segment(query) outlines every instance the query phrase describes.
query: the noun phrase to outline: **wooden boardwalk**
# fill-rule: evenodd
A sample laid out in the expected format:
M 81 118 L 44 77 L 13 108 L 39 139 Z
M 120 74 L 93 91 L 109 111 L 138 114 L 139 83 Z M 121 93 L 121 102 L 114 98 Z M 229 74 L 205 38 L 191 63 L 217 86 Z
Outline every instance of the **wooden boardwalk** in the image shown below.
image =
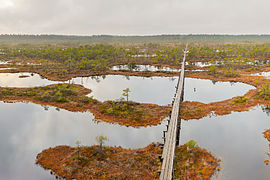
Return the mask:
M 175 150 L 177 145 L 179 145 L 180 124 L 181 122 L 179 115 L 180 113 L 180 105 L 183 99 L 184 81 L 185 63 L 188 47 L 186 44 L 186 48 L 184 52 L 183 62 L 182 63 L 180 75 L 178 81 L 177 88 L 170 117 L 169 123 L 167 127 L 167 132 L 166 130 L 164 134 L 165 136 L 165 141 L 161 158 L 162 162 L 161 172 L 160 176 L 160 180 L 169 180 L 173 179 L 174 169 L 174 164 Z

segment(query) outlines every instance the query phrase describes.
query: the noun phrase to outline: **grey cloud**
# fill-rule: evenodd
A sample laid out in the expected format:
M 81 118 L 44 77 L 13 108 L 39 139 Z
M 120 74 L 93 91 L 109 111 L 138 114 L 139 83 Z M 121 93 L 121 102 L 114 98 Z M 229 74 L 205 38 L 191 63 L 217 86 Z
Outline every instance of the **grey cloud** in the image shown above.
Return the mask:
M 232 34 L 251 33 L 270 33 L 270 25 L 267 21 L 270 13 L 267 8 L 270 7 L 270 1 L 266 0 L 165 0 L 75 0 L 4 0 L 13 2 L 13 6 L 0 7 L 0 33 L 20 33 L 39 34 L 43 33 L 54 34 L 126 34 L 154 34 L 185 33 L 228 33 Z

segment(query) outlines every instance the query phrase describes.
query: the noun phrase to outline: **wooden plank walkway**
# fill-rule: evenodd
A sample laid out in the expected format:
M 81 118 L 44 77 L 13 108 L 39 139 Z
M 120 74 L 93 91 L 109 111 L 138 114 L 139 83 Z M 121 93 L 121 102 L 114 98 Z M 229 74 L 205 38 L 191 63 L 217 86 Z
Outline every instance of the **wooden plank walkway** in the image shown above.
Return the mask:
M 188 45 L 186 45 L 186 48 L 184 52 L 183 62 L 182 63 L 180 75 L 178 81 L 176 93 L 172 109 L 168 127 L 166 132 L 165 141 L 161 158 L 162 160 L 162 165 L 161 169 L 160 180 L 169 180 L 173 179 L 174 169 L 173 171 L 175 153 L 175 149 L 179 142 L 180 124 L 180 117 L 179 119 L 180 107 L 181 102 L 183 99 L 184 81 L 185 63 L 186 57 L 188 50 Z

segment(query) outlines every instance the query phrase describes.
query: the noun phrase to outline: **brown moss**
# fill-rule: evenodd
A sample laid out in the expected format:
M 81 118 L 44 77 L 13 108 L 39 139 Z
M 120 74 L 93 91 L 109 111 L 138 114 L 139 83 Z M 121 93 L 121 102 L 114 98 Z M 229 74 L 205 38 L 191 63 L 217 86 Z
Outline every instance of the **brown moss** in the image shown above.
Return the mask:
M 263 132 L 265 138 L 270 142 L 270 129 L 268 129 Z M 267 166 L 269 163 L 269 159 L 265 159 L 264 162 Z M 266 154 L 268 155 L 269 156 L 270 156 L 270 152 Z M 269 146 L 270 148 L 270 143 Z
M 259 99 L 254 96 L 250 97 L 247 95 L 252 94 L 253 94 L 258 90 L 253 90 L 242 97 L 247 97 L 247 102 L 235 103 L 237 97 L 223 101 L 206 104 L 201 103 L 197 102 L 192 102 L 186 101 L 182 103 L 181 114 L 181 118 L 186 120 L 193 119 L 199 119 L 208 115 L 224 115 L 229 114 L 234 111 L 235 112 L 249 111 L 252 107 L 254 107 L 258 105 L 270 105 L 270 101 L 269 100 Z M 197 110 L 199 109 L 200 111 Z
M 159 176 L 157 172 L 160 166 L 160 162 L 157 155 L 161 153 L 161 149 L 155 144 L 151 144 L 145 148 L 133 150 L 124 149 L 120 147 L 103 147 L 102 154 L 100 154 L 99 146 L 84 147 L 80 147 L 79 154 L 77 148 L 73 148 L 66 146 L 58 146 L 54 148 L 50 148 L 41 152 L 41 153 L 37 155 L 36 163 L 39 164 L 46 169 L 51 169 L 56 175 L 70 179 L 74 178 L 79 179 L 147 179 L 151 180 L 154 179 L 158 179 Z
M 219 160 L 218 160 L 208 152 L 204 149 L 197 147 L 199 146 L 192 147 L 188 146 L 188 142 L 187 144 L 183 145 L 178 148 L 177 149 L 176 153 L 175 166 L 176 171 L 175 176 L 176 179 L 181 179 L 185 180 L 192 179 L 210 179 L 210 177 L 214 174 L 216 170 L 219 165 Z
M 194 78 L 207 79 L 218 81 L 222 81 L 241 82 L 255 86 L 258 89 L 254 90 L 251 90 L 243 96 L 239 98 L 247 99 L 247 101 L 242 103 L 236 103 L 238 99 L 234 98 L 223 101 L 206 104 L 201 103 L 197 102 L 184 102 L 181 109 L 181 117 L 184 119 L 199 119 L 207 115 L 211 115 L 212 112 L 217 115 L 223 115 L 231 113 L 233 111 L 247 111 L 251 108 L 255 106 L 260 104 L 269 105 L 270 101 L 259 98 L 258 99 L 255 95 L 261 91 L 262 84 L 266 83 L 267 79 L 263 77 L 250 75 L 251 74 L 243 70 L 237 70 L 238 77 L 229 77 L 214 75 L 209 74 L 207 71 L 192 71 L 186 72 L 186 76 Z M 161 118 L 164 118 L 169 110 L 167 106 L 163 109 L 156 105 L 146 104 L 139 106 L 145 108 L 154 118 L 150 119 L 146 118 L 140 121 L 134 121 L 130 119 L 121 117 L 117 117 L 106 114 L 100 112 L 100 103 L 87 105 L 84 104 L 83 107 L 76 107 L 81 104 L 70 106 L 71 105 L 66 106 L 65 104 L 46 104 L 53 105 L 58 107 L 67 109 L 71 111 L 82 111 L 91 110 L 95 115 L 97 119 L 101 119 L 107 122 L 116 122 L 122 125 L 135 126 L 139 126 L 154 125 L 160 123 Z M 82 76 L 99 75 L 114 74 L 138 76 L 172 76 L 179 75 L 179 72 L 140 72 L 118 71 L 107 71 L 101 72 L 95 73 L 97 72 L 82 71 L 74 73 L 70 73 L 64 77 L 59 77 L 54 74 L 47 74 L 42 71 L 34 71 L 41 74 L 47 78 L 53 80 L 65 80 L 69 79 L 73 77 Z M 264 67 L 264 70 L 270 70 L 270 67 Z M 31 72 L 33 70 L 27 69 Z M 43 102 L 39 102 L 40 104 Z
M 165 76 L 169 77 L 174 76 L 178 76 L 180 72 L 152 72 L 148 71 L 142 72 L 122 71 L 102 70 L 99 71 L 76 69 L 69 71 L 67 71 L 66 67 L 61 64 L 62 63 L 49 62 L 45 65 L 25 65 L 26 62 L 31 63 L 40 63 L 36 60 L 30 59 L 26 60 L 17 58 L 15 62 L 22 63 L 22 65 L 14 65 L 10 64 L 0 65 L 3 67 L 11 67 L 16 69 L 1 70 L 1 72 L 11 73 L 18 72 L 26 72 L 37 73 L 46 78 L 50 80 L 59 81 L 65 81 L 75 77 L 87 77 L 91 76 L 110 75 L 108 74 L 116 75 L 139 76 L 145 77 L 158 76 Z M 236 73 L 239 74 L 244 73 L 248 74 L 255 73 L 261 71 L 270 71 L 270 67 L 262 66 L 254 71 L 248 73 L 248 68 L 243 68 L 237 67 L 240 65 L 235 65 L 236 70 L 237 69 Z M 160 64 L 154 63 L 150 61 L 141 61 L 138 59 L 133 63 L 139 64 L 175 68 L 180 68 L 180 66 L 164 64 Z M 186 65 L 186 70 L 204 70 L 208 71 L 208 67 L 201 67 Z M 197 59 L 195 60 L 189 60 L 192 62 L 208 62 L 212 59 Z M 120 59 L 119 62 L 110 65 L 110 66 L 119 65 L 123 65 L 128 62 L 123 63 Z M 187 74 L 193 73 L 197 74 L 197 72 L 188 71 Z M 219 70 L 219 74 L 222 75 L 223 70 Z M 223 78 L 230 78 L 224 75 Z M 261 61 L 266 60 L 262 58 Z M 219 60 L 221 59 L 216 59 Z
M 100 146 L 80 147 L 80 149 L 66 146 L 59 146 L 47 149 L 38 154 L 36 158 L 36 163 L 47 169 L 49 169 L 54 172 L 57 176 L 64 177 L 67 179 L 77 178 L 75 179 L 150 179 L 148 180 L 159 179 L 158 169 L 159 171 L 161 167 L 161 163 L 157 155 L 162 153 L 161 148 L 156 144 L 153 143 L 144 148 L 132 150 L 126 149 L 119 147 L 103 147 L 102 154 L 99 147 Z M 200 179 L 201 178 L 208 179 L 212 176 L 219 164 L 218 160 L 205 150 L 198 147 L 188 148 L 186 144 L 177 148 L 175 163 L 176 163 L 176 178 L 187 179 L 193 178 L 194 179 Z
M 96 104 L 88 108 L 91 108 L 91 113 L 92 111 L 95 115 L 96 120 L 101 119 L 102 121 L 109 122 L 116 122 L 121 125 L 137 127 L 144 126 L 152 125 L 156 125 L 160 123 L 168 114 L 171 108 L 167 106 L 160 106 L 153 104 L 146 104 L 131 102 L 125 102 L 123 103 L 128 104 L 133 107 L 132 108 L 133 110 L 128 109 L 121 112 L 120 111 L 120 115 L 111 114 L 107 113 L 104 113 L 101 107 L 105 105 L 110 103 L 112 101 L 106 101 L 101 104 Z
M 49 105 L 75 112 L 80 112 L 91 111 L 95 116 L 96 121 L 103 121 L 113 123 L 117 123 L 121 125 L 137 127 L 144 126 L 152 125 L 156 125 L 160 123 L 168 114 L 170 108 L 167 106 L 160 106 L 153 104 L 144 104 L 132 102 L 128 102 L 127 104 L 132 107 L 135 111 L 128 112 L 130 116 L 120 116 L 113 114 L 104 113 L 101 108 L 105 104 L 111 103 L 109 101 L 101 102 L 86 96 L 92 90 L 87 89 L 80 85 L 56 84 L 43 87 L 29 88 L 6 88 L 0 87 L 0 100 L 9 102 L 18 101 L 25 101 L 32 102 L 38 104 L 45 105 Z M 51 93 L 57 91 L 62 88 L 60 86 L 68 86 L 68 90 L 72 89 L 72 94 L 65 96 L 60 99 L 55 99 L 55 94 L 53 99 Z M 138 116 L 138 112 L 142 112 L 142 116 Z
M 194 78 L 207 79 L 219 81 L 224 81 L 241 82 L 255 86 L 257 89 L 252 90 L 248 91 L 245 95 L 231 98 L 227 100 L 206 104 L 198 102 L 183 102 L 181 108 L 181 118 L 186 120 L 191 119 L 199 119 L 207 115 L 224 115 L 229 114 L 234 111 L 238 112 L 245 111 L 249 111 L 253 107 L 259 105 L 270 105 L 270 100 L 259 98 L 258 95 L 261 91 L 261 86 L 269 80 L 263 77 L 253 76 L 243 73 L 236 77 L 224 78 L 226 77 L 218 77 L 210 75 L 206 72 L 191 72 L 186 76 Z
M 268 130 L 265 130 L 265 132 L 263 132 L 265 138 L 270 142 L 270 129 L 266 129 Z
M 111 75 L 115 75 L 136 76 L 146 77 L 157 76 L 164 76 L 168 77 L 177 76 L 179 75 L 179 72 L 160 72 L 142 71 L 138 72 L 132 71 L 117 71 L 111 70 L 95 71 L 83 70 L 79 69 L 75 71 L 68 71 L 64 73 L 60 71 L 58 71 L 62 69 L 59 69 L 59 65 L 55 64 L 51 64 L 51 65 L 45 67 L 34 65 L 33 66 L 29 65 L 21 66 L 23 65 L 10 65 L 8 64 L 4 66 L 6 67 L 10 67 L 15 68 L 17 69 L 11 69 L 1 70 L 1 72 L 10 73 L 16 73 L 23 72 L 36 73 L 47 79 L 54 81 L 66 81 L 76 77 L 85 77 L 94 76 Z M 151 63 L 147 63 L 147 65 L 151 65 L 167 67 L 178 68 L 180 67 L 165 65 L 155 64 Z M 20 62 L 20 60 L 17 61 Z

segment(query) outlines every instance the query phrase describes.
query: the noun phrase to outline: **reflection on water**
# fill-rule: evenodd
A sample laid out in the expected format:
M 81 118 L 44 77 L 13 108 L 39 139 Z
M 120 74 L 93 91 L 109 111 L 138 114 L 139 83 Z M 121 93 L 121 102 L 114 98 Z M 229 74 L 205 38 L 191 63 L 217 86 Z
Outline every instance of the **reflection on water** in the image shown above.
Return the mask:
M 265 64 L 270 64 L 270 60 L 266 60 L 262 61 L 258 60 L 256 60 L 255 59 L 254 64 L 262 64 L 267 65 Z
M 260 76 L 264 76 L 269 79 L 270 77 L 270 72 L 260 72 L 253 75 Z
M 74 78 L 66 83 L 71 83 L 80 84 L 87 88 L 91 89 L 93 91 L 87 96 L 92 96 L 101 101 L 119 99 L 122 95 L 123 89 L 130 88 L 130 100 L 143 103 L 151 103 L 161 105 L 166 105 L 171 103 L 175 91 L 175 87 L 179 77 L 149 77 L 151 78 L 133 76 L 113 75 L 108 75 L 106 76 L 102 76 L 80 77 Z M 208 80 L 188 78 L 185 78 L 185 85 L 184 100 L 189 101 L 198 101 L 206 103 L 228 99 L 235 96 L 244 95 L 249 90 L 255 87 L 242 83 L 219 82 Z M 51 81 L 46 79 L 42 79 L 38 74 L 22 73 L 0 73 L 0 86 L 7 87 L 25 87 L 44 86 L 50 84 L 60 83 L 61 82 Z M 26 78 L 19 78 L 20 75 L 26 75 L 31 76 Z
M 109 69 L 113 70 L 117 70 L 134 71 L 162 71 L 179 72 L 180 70 L 181 69 L 176 69 L 168 67 L 157 66 L 149 65 L 116 65 L 118 66 L 113 66 Z
M 227 63 L 235 63 L 250 65 L 256 66 L 261 65 L 266 65 L 270 64 L 270 60 L 259 61 L 259 60 L 252 61 L 238 60 L 230 60 L 226 62 L 222 61 L 216 61 L 212 62 L 210 61 L 194 62 L 189 62 L 191 61 L 184 63 L 187 65 L 191 65 L 201 67 L 208 67 L 212 65 L 217 65 L 215 66 L 222 65 L 223 65 Z
M 48 106 L 43 107 L 31 103 L 27 104 L 23 103 L 7 104 L 0 102 L 0 112 L 1 116 L 0 121 L 0 169 L 1 179 L 50 179 L 53 177 L 48 172 L 39 167 L 34 165 L 35 155 L 44 149 L 58 145 L 64 144 L 74 146 L 76 140 L 80 140 L 84 145 L 89 145 L 96 144 L 95 137 L 101 135 L 108 136 L 109 140 L 106 145 L 120 145 L 126 148 L 132 148 L 143 147 L 152 142 L 161 142 L 162 132 L 165 128 L 164 123 L 160 125 L 151 127 L 136 128 L 119 126 L 106 123 L 96 123 L 92 121 L 94 117 L 90 112 L 82 113 L 76 113 Z M 263 179 L 268 175 L 267 167 L 264 166 L 263 161 L 266 156 L 268 144 L 261 134 L 265 128 L 269 127 L 269 118 L 266 114 L 270 111 L 268 106 L 264 108 L 265 113 L 259 109 L 243 113 L 234 113 L 230 115 L 211 118 L 204 118 L 200 120 L 187 121 L 182 122 L 181 141 L 182 144 L 191 139 L 195 139 L 201 146 L 206 148 L 215 153 L 223 159 L 222 171 L 217 178 L 224 179 L 251 179 L 257 176 Z M 116 99 L 120 97 L 123 89 L 129 87 L 131 91 L 130 96 L 132 101 L 162 104 L 169 104 L 175 92 L 175 87 L 177 83 L 178 77 L 153 77 L 149 78 L 130 76 L 109 75 L 105 76 L 85 77 L 74 78 L 68 82 L 80 84 L 94 91 L 88 95 L 101 100 Z M 200 101 L 206 103 L 230 98 L 238 95 L 242 95 L 254 87 L 241 83 L 220 82 L 207 80 L 185 78 L 185 95 L 184 100 L 195 101 Z M 0 73 L 0 86 L 24 87 L 43 86 L 50 84 L 60 83 L 43 79 L 38 74 L 22 73 Z M 20 75 L 31 75 L 27 78 L 19 78 Z M 251 174 L 252 170 L 256 172 Z
M 97 100 L 103 101 L 115 99 L 119 99 L 122 95 L 123 91 L 121 90 L 128 88 L 132 91 L 129 95 L 130 100 L 138 102 L 159 104 L 160 105 L 165 105 L 170 104 L 173 96 L 175 92 L 175 87 L 178 81 L 178 77 L 153 77 L 149 78 L 132 76 L 112 75 L 108 75 L 102 78 L 99 77 L 99 80 L 85 77 L 86 78 L 73 78 L 72 82 L 76 84 L 81 84 L 85 87 L 91 89 L 92 91 L 88 96 L 94 96 Z
M 244 95 L 247 91 L 251 89 L 255 89 L 255 87 L 243 83 L 227 82 L 214 81 L 201 79 L 187 78 L 185 78 L 185 83 L 184 100 L 187 101 L 197 101 L 205 103 L 215 102 L 232 98 L 232 97 Z
M 116 65 L 118 66 L 113 66 L 112 65 L 111 70 L 116 70 L 135 71 L 165 71 L 178 72 L 181 70 L 179 69 L 172 68 L 159 66 L 145 65 Z M 185 63 L 186 65 L 190 65 L 200 67 L 208 67 L 212 65 L 218 66 L 220 65 L 224 65 L 224 61 L 216 61 L 212 62 L 208 61 L 196 62 L 190 62 L 190 61 Z M 270 64 L 270 60 L 264 61 L 256 61 L 252 62 L 236 61 L 237 60 L 231 62 L 237 63 L 238 62 L 243 64 L 256 65 L 254 66 L 262 64 L 263 65 Z
M 0 61 L 0 65 L 4 64 L 8 64 L 10 62 L 8 61 Z
M 213 63 L 209 61 L 204 61 L 200 62 L 188 62 L 184 63 L 187 65 L 191 65 L 201 67 L 207 67 L 213 65 L 223 65 L 224 63 L 224 61 L 216 61 Z
M 191 72 L 195 72 L 206 71 L 202 69 L 196 69 L 194 70 L 185 70 L 186 72 L 190 71 Z
M 0 70 L 7 70 L 14 69 L 16 68 L 0 68 Z
M 127 127 L 105 123 L 96 123 L 93 121 L 93 116 L 90 112 L 84 113 L 76 113 L 63 110 L 58 111 L 53 107 L 48 107 L 47 111 L 44 111 L 43 107 L 31 103 L 27 104 L 23 103 L 14 103 L 12 104 L 0 102 L 0 112 L 1 116 L 0 123 L 0 163 L 0 171 L 1 179 L 43 179 L 51 179 L 50 174 L 34 164 L 36 155 L 44 149 L 58 145 L 68 145 L 75 146 L 75 141 L 80 140 L 83 145 L 90 145 L 97 144 L 94 137 L 101 135 L 107 136 L 109 140 L 105 145 L 121 146 L 125 148 L 133 148 L 144 147 L 153 142 L 162 142 L 162 131 L 165 125 L 163 124 L 157 126 L 137 128 Z
M 269 116 L 270 116 L 270 106 L 268 105 L 264 106 L 262 106 L 262 110 Z
M 270 121 L 269 116 L 258 107 L 248 112 L 235 113 L 228 115 L 208 118 L 210 117 L 203 118 L 199 120 L 182 121 L 181 136 L 181 145 L 192 139 L 196 140 L 200 146 L 206 148 L 211 152 L 222 159 L 221 170 L 214 179 L 248 179 L 252 180 L 257 179 L 263 180 L 269 179 L 270 175 L 269 166 L 264 165 L 264 160 L 269 157 L 265 154 L 269 152 L 268 141 L 264 138 L 262 133 L 265 129 L 270 127 Z
M 16 87 L 21 88 L 26 87 L 30 87 L 45 86 L 51 84 L 55 84 L 59 82 L 55 81 L 51 81 L 41 77 L 40 75 L 33 73 L 0 73 L 0 86 L 5 87 Z M 30 77 L 22 78 L 18 78 L 21 76 L 28 76 Z

